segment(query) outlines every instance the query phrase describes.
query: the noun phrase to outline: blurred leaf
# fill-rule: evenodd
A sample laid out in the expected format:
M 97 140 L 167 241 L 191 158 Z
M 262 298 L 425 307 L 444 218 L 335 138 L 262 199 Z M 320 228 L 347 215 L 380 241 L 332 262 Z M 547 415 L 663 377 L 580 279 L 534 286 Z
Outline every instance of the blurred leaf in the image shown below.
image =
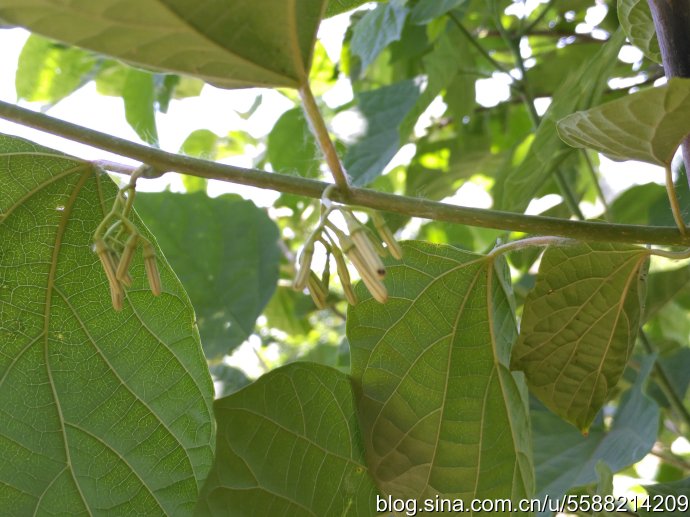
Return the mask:
M 615 223 L 647 225 L 651 224 L 650 220 L 651 214 L 651 207 L 656 205 L 658 201 L 665 202 L 668 213 L 672 220 L 666 189 L 662 186 L 655 183 L 649 183 L 641 185 L 636 185 L 622 192 L 613 202 L 610 206 L 610 214 Z
M 468 0 L 437 0 L 433 2 L 425 1 L 420 1 L 411 9 L 409 17 L 411 22 L 417 24 L 427 24 L 435 18 L 441 16 L 461 5 L 468 3 Z
M 597 103 L 602 90 L 606 86 L 610 70 L 616 64 L 619 51 L 625 39 L 622 32 L 618 31 L 607 41 L 595 55 L 569 74 L 567 78 L 553 95 L 553 101 L 542 119 L 524 159 L 518 164 L 509 166 L 497 180 L 494 190 L 495 208 L 504 210 L 521 212 L 525 210 L 533 197 L 572 150 L 567 147 L 558 137 L 556 126 L 557 121 L 566 115 L 578 109 L 585 109 Z
M 405 5 L 405 0 L 391 0 L 387 2 L 378 4 L 361 18 L 354 27 L 349 51 L 360 58 L 362 70 L 366 69 L 389 43 L 400 39 L 408 10 Z
M 197 322 L 204 350 L 209 359 L 227 354 L 244 341 L 253 332 L 256 320 L 272 296 L 277 283 L 280 252 L 277 243 L 279 237 L 277 228 L 263 210 L 237 196 L 226 195 L 211 199 L 201 192 L 190 194 L 176 194 L 165 192 L 152 194 L 140 193 L 136 195 L 135 208 L 155 234 L 166 257 L 187 289 L 197 316 Z
M 647 0 L 618 0 L 617 5 L 617 11 L 619 20 L 621 25 L 631 43 L 640 49 L 646 57 L 657 63 L 661 64 L 661 55 L 650 8 Z
M 162 258 L 158 261 L 164 291 L 154 298 L 148 288 L 142 259 L 135 257 L 131 273 L 133 281 L 120 312 L 113 311 L 106 275 L 91 248 L 94 231 L 109 210 L 117 190 L 111 180 L 88 163 L 21 139 L 0 135 L 0 176 L 4 184 L 0 190 L 0 368 L 0 447 L 3 459 L 0 465 L 2 513 L 8 515 L 140 515 L 185 514 L 192 510 L 213 458 L 212 384 L 196 332 L 192 307 L 178 279 Z M 135 216 L 132 220 L 144 236 L 154 239 Z
M 690 79 L 672 78 L 663 86 L 643 90 L 585 111 L 572 114 L 559 121 L 558 126 L 559 135 L 570 146 L 590 148 L 603 153 L 615 160 L 639 160 L 662 166 L 670 163 L 681 141 L 690 131 Z
M 405 137 L 411 134 L 418 119 L 442 91 L 450 85 L 462 69 L 473 69 L 474 59 L 466 39 L 455 25 L 449 24 L 444 32 L 434 44 L 433 50 L 423 58 L 424 69 L 428 78 L 427 86 L 418 99 L 414 107 L 406 116 L 400 128 L 401 135 Z M 474 105 L 474 98 L 469 105 L 468 112 Z M 463 77 L 468 78 L 465 73 Z
M 15 81 L 17 97 L 32 102 L 42 102 L 48 104 L 54 104 L 75 91 L 88 81 L 90 72 L 94 69 L 98 59 L 92 54 L 75 48 L 68 48 L 60 44 L 32 34 L 27 40 L 18 59 Z
M 186 175 L 182 175 L 181 178 L 184 186 L 187 193 L 202 192 L 206 192 L 208 185 L 208 180 L 205 178 L 201 178 L 193 176 Z
M 683 267 L 671 270 L 661 271 L 649 274 L 647 280 L 647 295 L 645 301 L 644 321 L 647 321 L 657 313 L 681 291 L 687 287 L 690 280 L 690 266 Z
M 28 4 L 22 0 L 8 0 L 0 3 L 0 18 L 51 38 L 111 56 L 137 66 L 195 76 L 220 87 L 284 86 L 297 88 L 304 83 L 307 76 L 317 29 L 327 0 L 285 2 L 281 0 L 233 0 L 231 10 L 226 2 L 205 2 L 202 9 L 198 2 L 186 0 L 159 0 L 138 4 L 125 0 L 113 0 L 106 6 L 90 0 L 73 0 L 67 11 L 62 0 L 39 0 Z
M 293 363 L 266 374 L 251 385 L 234 394 L 216 401 L 214 407 L 218 423 L 217 452 L 213 468 L 204 487 L 196 514 L 226 516 L 230 508 L 247 515 L 324 516 L 335 515 L 370 516 L 374 514 L 376 489 L 368 473 L 355 413 L 353 392 L 348 376 L 328 367 L 307 363 Z
M 267 157 L 276 172 L 289 174 L 297 172 L 300 176 L 313 178 L 319 176 L 320 168 L 319 153 L 315 139 L 308 125 L 301 108 L 295 108 L 285 112 L 276 122 L 268 136 L 267 149 Z
M 206 159 L 212 161 L 235 155 L 244 154 L 246 145 L 252 145 L 256 144 L 256 140 L 246 133 L 239 131 L 232 131 L 225 137 L 220 136 L 207 129 L 199 129 L 190 133 L 183 143 L 179 152 L 187 155 Z
M 655 358 L 650 356 L 644 359 L 634 385 L 622 397 L 610 429 L 606 430 L 600 417 L 595 420 L 586 437 L 559 417 L 542 407 L 532 409 L 531 414 L 537 486 L 537 497 L 542 498 L 547 495 L 554 499 L 560 498 L 571 488 L 589 484 L 597 480 L 596 466 L 599 461 L 604 461 L 613 472 L 617 472 L 639 461 L 647 455 L 656 441 L 660 413 L 657 404 L 645 394 L 645 387 Z
M 221 387 L 220 391 L 216 393 L 216 398 L 221 398 L 232 394 L 251 383 L 250 381 L 242 370 L 221 362 L 210 367 L 210 371 L 213 377 L 215 383 L 220 383 Z
M 622 374 L 637 336 L 640 316 L 640 295 L 638 288 L 640 270 L 650 254 L 647 250 L 638 247 L 612 244 L 582 243 L 570 246 L 548 247 L 543 255 L 535 288 L 525 302 L 519 338 L 513 353 L 512 368 L 524 371 L 531 391 L 550 409 L 585 433 L 599 410 L 607 400 Z
M 648 505 L 643 505 L 637 509 L 640 516 L 655 516 L 661 513 L 665 516 L 670 517 L 680 517 L 687 516 L 690 509 L 690 477 L 676 482 L 668 483 L 661 483 L 650 485 L 642 485 L 649 495 Z
M 407 114 L 413 107 L 419 96 L 419 87 L 411 80 L 398 83 L 375 90 L 359 94 L 357 99 L 360 112 L 366 121 L 366 132 L 356 143 L 350 146 L 343 159 L 345 168 L 354 185 L 363 186 L 368 184 L 381 174 L 383 170 L 400 148 L 402 139 L 408 136 L 400 133 L 400 127 Z
M 526 76 L 529 83 L 532 87 L 535 97 L 550 96 L 563 84 L 564 78 L 568 77 L 572 70 L 580 68 L 584 62 L 591 59 L 601 48 L 601 42 L 587 43 L 583 42 L 555 48 L 551 51 L 543 53 L 537 57 L 537 64 L 533 67 L 528 69 Z
M 690 362 L 690 348 L 687 348 L 687 343 L 682 343 L 683 347 L 678 349 L 673 353 L 661 356 L 657 360 L 663 368 L 666 375 L 669 379 L 672 387 L 681 400 L 684 400 L 690 384 L 690 370 L 687 366 Z M 652 382 L 649 388 L 649 394 L 662 406 L 666 408 L 670 407 L 670 402 L 659 386 L 657 382 Z
M 444 246 L 413 242 L 403 244 L 403 261 L 389 263 L 386 281 L 390 300 L 384 305 L 375 302 L 360 284 L 358 288 L 360 303 L 348 309 L 347 332 L 351 347 L 352 376 L 360 394 L 357 410 L 363 432 L 369 468 L 385 496 L 420 499 L 437 495 L 462 499 L 511 497 L 515 500 L 533 495 L 533 482 L 526 393 L 523 375 L 510 373 L 506 367 L 516 332 L 509 283 L 504 262 Z
M 308 314 L 314 309 L 314 305 L 310 297 L 302 293 L 295 292 L 292 288 L 279 286 L 265 309 L 264 314 L 267 319 L 267 326 L 271 328 L 275 328 L 284 332 L 292 336 L 306 335 L 312 327 L 308 319 Z
M 158 136 L 155 117 L 156 105 L 156 99 L 154 77 L 149 73 L 131 68 L 127 72 L 123 88 L 122 95 L 124 101 L 126 120 L 142 140 L 154 146 L 158 147 Z

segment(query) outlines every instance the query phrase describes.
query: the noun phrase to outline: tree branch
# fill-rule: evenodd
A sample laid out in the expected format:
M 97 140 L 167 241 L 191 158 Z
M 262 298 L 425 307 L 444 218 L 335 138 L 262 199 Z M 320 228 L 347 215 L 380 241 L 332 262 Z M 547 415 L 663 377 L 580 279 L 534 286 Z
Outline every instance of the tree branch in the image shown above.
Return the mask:
M 335 190 L 331 196 L 333 200 L 353 205 L 439 221 L 540 235 L 563 236 L 582 240 L 597 241 L 686 246 L 690 246 L 690 236 L 682 236 L 677 228 L 615 224 L 593 221 L 577 221 L 458 206 L 412 197 L 389 194 L 361 188 L 351 188 L 345 196 L 340 190 Z M 139 161 L 162 171 L 173 171 L 209 179 L 213 179 L 314 198 L 320 198 L 324 190 L 333 184 L 304 178 L 222 164 L 167 152 L 136 143 L 61 120 L 8 103 L 0 101 L 0 117 L 30 127 Z

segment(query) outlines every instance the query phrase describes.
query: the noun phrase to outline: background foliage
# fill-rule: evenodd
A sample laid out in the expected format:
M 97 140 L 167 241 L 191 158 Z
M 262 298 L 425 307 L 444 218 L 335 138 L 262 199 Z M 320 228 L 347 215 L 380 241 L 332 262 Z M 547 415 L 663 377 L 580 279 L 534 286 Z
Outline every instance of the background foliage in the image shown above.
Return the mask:
M 403 261 L 386 260 L 389 301 L 381 305 L 358 284 L 359 304 L 349 307 L 334 273 L 326 310 L 318 310 L 308 294 L 290 289 L 298 254 L 319 218 L 319 203 L 291 192 L 246 200 L 235 194 L 216 195 L 219 182 L 187 175 L 161 192 L 136 194 L 134 225 L 156 244 L 164 289 L 160 297 L 150 296 L 141 255 L 135 257 L 123 311 L 113 312 L 105 276 L 91 247 L 94 230 L 110 209 L 120 177 L 106 175 L 91 163 L 3 134 L 0 149 L 0 504 L 9 515 L 60 513 L 206 515 L 375 515 L 376 497 L 524 498 L 575 494 L 688 494 L 690 417 L 686 397 L 690 379 L 690 270 L 685 262 L 660 259 L 645 247 L 590 242 L 496 253 L 490 250 L 525 234 L 386 214 L 389 225 L 405 243 Z M 47 111 L 94 83 L 100 95 L 122 99 L 121 117 L 150 147 L 162 146 L 166 111 L 222 88 L 258 87 L 248 110 L 234 114 L 237 126 L 187 128 L 179 152 L 187 156 L 248 165 L 294 178 L 330 178 L 303 106 L 308 81 L 352 184 L 389 193 L 554 217 L 656 226 L 675 225 L 660 172 L 636 186 L 604 173 L 602 156 L 646 161 L 673 171 L 683 217 L 690 203 L 685 172 L 673 152 L 688 131 L 689 79 L 660 80 L 664 75 L 647 1 L 579 0 L 529 2 L 454 0 L 325 1 L 321 0 L 211 2 L 205 10 L 186 0 L 156 0 L 136 7 L 123 0 L 65 2 L 0 0 L 0 20 L 32 31 L 20 55 L 15 77 L 17 99 Z M 315 39 L 320 19 L 344 30 L 341 46 Z M 262 105 L 278 98 L 268 131 L 257 131 L 251 123 L 267 115 Z M 319 273 L 328 259 L 318 252 L 313 265 Z

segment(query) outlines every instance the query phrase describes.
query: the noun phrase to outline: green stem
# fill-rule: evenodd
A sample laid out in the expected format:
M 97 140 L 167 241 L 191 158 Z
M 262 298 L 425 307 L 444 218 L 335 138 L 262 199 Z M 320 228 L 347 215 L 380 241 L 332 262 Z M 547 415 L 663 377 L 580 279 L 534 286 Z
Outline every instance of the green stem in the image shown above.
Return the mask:
M 666 188 L 674 220 L 679 229 L 680 233 L 685 235 L 687 233 L 685 223 L 683 219 L 680 206 L 673 179 L 672 169 L 670 165 L 666 165 L 665 170 L 665 174 Z
M 500 63 L 493 58 L 484 47 L 481 46 L 477 40 L 464 26 L 454 13 L 450 12 L 449 11 L 448 16 L 451 20 L 458 28 L 472 46 L 499 72 L 509 74 L 509 71 Z
M 538 235 L 563 236 L 580 240 L 686 246 L 690 246 L 690 236 L 680 234 L 677 228 L 633 225 L 613 224 L 595 221 L 577 221 L 458 206 L 413 197 L 396 195 L 360 188 L 351 188 L 346 196 L 339 190 L 333 191 L 331 197 L 334 201 L 421 218 L 509 231 L 517 231 Z M 5 102 L 0 101 L 0 117 L 27 126 L 145 163 L 160 171 L 173 171 L 199 177 L 224 181 L 320 199 L 325 189 L 333 184 L 304 178 L 233 166 L 166 152 L 67 122 Z
M 598 177 L 595 168 L 588 151 L 583 149 L 582 154 L 584 158 L 587 170 L 590 175 L 598 196 L 601 201 L 604 208 L 604 220 L 610 221 L 611 214 L 610 213 L 610 208 L 604 194 Z
M 543 19 L 548 12 L 553 6 L 555 4 L 555 0 L 550 0 L 544 7 L 537 17 L 523 29 L 521 31 L 521 36 L 525 36 L 532 32 L 532 31 Z
M 330 170 L 336 184 L 343 192 L 347 192 L 349 185 L 347 178 L 320 111 L 317 105 L 308 81 L 298 90 L 303 104 L 303 109 L 317 142 L 323 153 L 327 164 Z
M 675 391 L 671 382 L 663 367 L 657 360 L 654 364 L 654 371 L 656 380 L 660 388 L 670 403 L 673 408 L 689 429 L 690 427 L 690 413 L 684 405 L 683 402 Z M 658 353 L 654 346 L 650 341 L 644 331 L 640 329 L 639 334 L 640 340 L 645 350 L 649 355 Z
M 520 44 L 521 36 L 515 38 L 508 34 L 502 25 L 495 0 L 491 0 L 496 20 L 495 21 L 498 30 L 513 55 L 517 67 L 521 75 L 520 84 L 521 97 L 528 110 L 535 131 L 539 126 L 540 122 L 540 118 L 536 110 L 534 99 L 527 77 L 527 71 L 520 50 Z M 581 220 L 586 219 L 580 209 L 577 197 L 568 184 L 566 179 L 560 167 L 555 167 L 554 174 L 556 183 L 563 196 L 563 198 L 571 213 Z

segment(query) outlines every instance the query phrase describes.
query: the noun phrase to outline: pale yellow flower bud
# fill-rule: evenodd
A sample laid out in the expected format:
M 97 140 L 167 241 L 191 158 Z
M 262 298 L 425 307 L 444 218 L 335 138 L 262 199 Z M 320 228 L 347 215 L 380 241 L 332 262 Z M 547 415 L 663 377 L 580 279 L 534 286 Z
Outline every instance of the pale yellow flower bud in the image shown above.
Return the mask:
M 386 243 L 388 250 L 395 259 L 400 260 L 402 259 L 402 249 L 382 216 L 375 212 L 372 215 L 373 223 L 382 240 Z
M 159 296 L 162 291 L 161 281 L 159 272 L 157 265 L 155 250 L 152 244 L 146 241 L 144 244 L 143 253 L 145 269 L 150 289 L 154 296 Z
M 307 285 L 308 290 L 314 302 L 318 309 L 325 309 L 327 305 L 326 301 L 328 293 L 321 281 L 316 274 L 310 270 Z
M 132 234 L 128 239 L 125 245 L 124 250 L 120 259 L 116 273 L 117 279 L 127 286 L 131 286 L 131 278 L 128 273 L 129 268 L 133 258 L 136 249 L 138 236 L 136 234 Z
M 311 264 L 314 251 L 314 247 L 313 243 L 308 243 L 304 248 L 300 256 L 298 268 L 293 284 L 293 288 L 297 291 L 302 291 L 307 285 L 309 277 Z

